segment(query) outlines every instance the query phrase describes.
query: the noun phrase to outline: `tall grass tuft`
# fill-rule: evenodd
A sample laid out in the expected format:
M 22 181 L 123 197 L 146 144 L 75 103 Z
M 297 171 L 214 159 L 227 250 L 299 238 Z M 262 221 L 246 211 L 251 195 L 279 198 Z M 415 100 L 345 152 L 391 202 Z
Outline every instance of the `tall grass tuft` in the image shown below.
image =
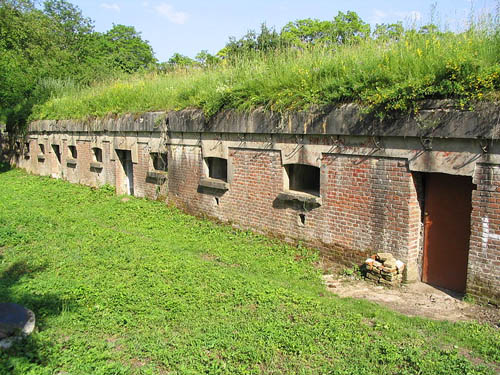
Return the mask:
M 267 53 L 255 53 L 228 60 L 209 68 L 194 68 L 166 73 L 145 73 L 96 84 L 84 88 L 68 85 L 61 90 L 55 90 L 51 99 L 35 108 L 32 119 L 78 119 L 90 116 L 159 110 L 177 110 L 190 107 L 201 108 L 208 117 L 223 109 L 249 110 L 258 107 L 280 112 L 306 110 L 313 106 L 329 106 L 347 102 L 359 103 L 380 114 L 395 111 L 407 112 L 417 111 L 419 101 L 432 98 L 454 98 L 460 106 L 465 107 L 477 100 L 497 100 L 500 89 L 500 30 L 497 20 L 481 27 L 472 27 L 464 33 L 441 32 L 421 33 L 409 30 L 398 40 L 386 41 L 369 39 L 358 44 L 326 48 L 282 49 Z

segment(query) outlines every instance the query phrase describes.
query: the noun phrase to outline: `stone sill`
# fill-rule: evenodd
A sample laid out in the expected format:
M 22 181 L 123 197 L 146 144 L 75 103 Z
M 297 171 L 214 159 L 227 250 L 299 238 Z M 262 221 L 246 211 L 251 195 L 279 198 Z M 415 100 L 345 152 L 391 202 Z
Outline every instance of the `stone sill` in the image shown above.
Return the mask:
M 223 180 L 205 177 L 202 177 L 199 182 L 199 186 L 207 188 L 222 190 L 229 190 L 229 184 Z
M 76 167 L 77 163 L 77 160 L 75 159 L 68 159 L 67 162 L 67 166 L 74 167 Z
M 45 160 L 45 156 L 41 154 L 37 156 L 37 158 L 39 162 L 44 162 Z
M 91 162 L 90 165 L 90 169 L 103 169 L 103 164 L 100 162 Z
M 167 172 L 159 171 L 149 171 L 147 174 L 147 179 L 153 180 L 160 184 L 164 183 L 167 179 Z
M 307 204 L 315 205 L 320 206 L 322 205 L 322 198 L 318 196 L 312 194 L 296 191 L 291 191 L 287 190 L 289 191 L 284 191 L 278 194 L 277 199 L 284 201 L 298 201 Z

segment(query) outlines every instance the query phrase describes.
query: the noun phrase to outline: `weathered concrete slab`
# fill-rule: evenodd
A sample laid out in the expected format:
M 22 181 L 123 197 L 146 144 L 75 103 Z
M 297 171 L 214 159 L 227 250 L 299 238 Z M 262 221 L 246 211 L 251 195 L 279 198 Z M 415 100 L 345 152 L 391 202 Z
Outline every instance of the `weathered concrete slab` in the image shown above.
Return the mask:
M 178 111 L 144 113 L 139 115 L 129 114 L 82 121 L 66 120 L 53 121 L 49 120 L 35 121 L 28 127 L 30 132 L 163 132 L 166 126 L 170 132 L 191 133 L 225 133 L 335 135 L 398 137 L 469 138 L 500 139 L 500 103 L 479 103 L 471 110 L 462 110 L 454 107 L 450 101 L 439 101 L 428 101 L 422 104 L 422 109 L 416 114 L 405 115 L 401 114 L 389 116 L 383 121 L 367 113 L 357 104 L 347 104 L 334 108 L 282 114 L 262 109 L 258 109 L 248 112 L 240 112 L 232 110 L 222 111 L 209 120 L 200 109 L 189 109 Z

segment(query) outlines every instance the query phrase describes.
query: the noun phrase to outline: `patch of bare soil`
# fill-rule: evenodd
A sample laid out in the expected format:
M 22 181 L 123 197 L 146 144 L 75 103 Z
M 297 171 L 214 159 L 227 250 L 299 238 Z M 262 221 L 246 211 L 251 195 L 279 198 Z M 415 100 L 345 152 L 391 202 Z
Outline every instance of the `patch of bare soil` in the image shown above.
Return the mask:
M 406 284 L 396 288 L 390 288 L 363 280 L 359 280 L 349 277 L 332 274 L 324 275 L 323 279 L 328 290 L 342 297 L 362 298 L 386 306 L 391 309 L 409 316 L 416 316 L 439 320 L 460 321 L 467 321 L 474 320 L 500 328 L 500 309 L 494 306 L 482 306 L 465 302 L 462 295 L 448 290 L 437 288 L 421 282 Z

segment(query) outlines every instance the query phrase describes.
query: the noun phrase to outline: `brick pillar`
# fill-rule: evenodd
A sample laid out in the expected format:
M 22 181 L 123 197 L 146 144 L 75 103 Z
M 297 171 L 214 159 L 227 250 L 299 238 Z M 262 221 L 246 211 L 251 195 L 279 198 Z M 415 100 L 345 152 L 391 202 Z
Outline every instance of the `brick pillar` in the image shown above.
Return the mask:
M 500 301 L 500 165 L 477 163 L 473 182 L 477 185 L 477 190 L 472 193 L 471 234 L 469 252 L 467 283 L 467 293 L 476 297 L 480 302 L 489 302 L 499 305 Z

